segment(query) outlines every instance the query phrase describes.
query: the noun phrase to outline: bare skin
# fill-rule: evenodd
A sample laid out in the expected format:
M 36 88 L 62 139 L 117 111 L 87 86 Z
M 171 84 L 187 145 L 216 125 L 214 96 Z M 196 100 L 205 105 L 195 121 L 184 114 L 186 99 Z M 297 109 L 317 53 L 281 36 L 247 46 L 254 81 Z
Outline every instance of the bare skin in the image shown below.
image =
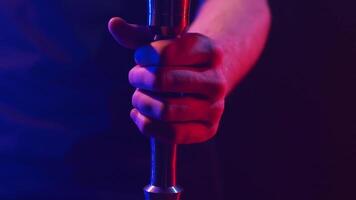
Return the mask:
M 160 140 L 171 143 L 186 144 L 203 142 L 211 138 L 216 134 L 223 111 L 225 98 L 254 65 L 263 49 L 267 37 L 270 24 L 270 15 L 267 0 L 225 0 L 223 4 L 220 0 L 205 0 L 200 11 L 187 33 L 176 39 L 151 42 L 153 37 L 147 28 L 140 26 L 126 23 L 123 19 L 116 17 L 111 19 L 109 23 L 109 29 L 113 36 L 122 46 L 136 50 L 135 55 L 136 64 L 129 73 L 129 81 L 136 89 L 132 98 L 133 109 L 129 114 L 143 135 L 155 137 Z

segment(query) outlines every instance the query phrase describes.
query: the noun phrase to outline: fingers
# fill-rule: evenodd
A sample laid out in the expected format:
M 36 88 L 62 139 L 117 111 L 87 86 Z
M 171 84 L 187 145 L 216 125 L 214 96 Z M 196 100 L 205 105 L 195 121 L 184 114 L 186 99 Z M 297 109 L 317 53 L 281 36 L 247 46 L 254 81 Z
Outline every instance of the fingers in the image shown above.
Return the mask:
M 154 36 L 147 27 L 135 25 L 136 24 L 130 24 L 126 22 L 122 19 L 118 17 L 115 17 L 110 20 L 108 24 L 108 28 L 115 40 L 121 45 L 127 48 L 134 49 L 147 44 L 151 42 L 152 41 Z
M 135 66 L 130 70 L 129 75 L 129 80 L 132 85 L 137 88 L 155 92 L 159 92 L 161 93 L 165 92 L 178 93 L 197 94 L 202 96 L 213 100 L 218 99 L 225 96 L 227 90 L 226 83 L 223 74 L 220 70 L 200 70 L 196 68 L 180 67 L 145 67 Z
M 164 40 L 153 42 L 149 45 L 144 46 L 137 49 L 135 53 L 135 60 L 138 65 L 145 66 L 208 66 L 215 62 L 219 58 L 220 54 L 218 53 L 217 49 L 213 47 L 212 42 L 209 38 L 200 34 L 196 33 L 187 33 L 178 38 L 171 40 Z
M 187 96 L 181 97 L 163 96 L 159 94 L 154 94 L 146 91 L 136 90 L 132 99 L 132 103 L 135 108 L 131 111 L 130 115 L 142 134 L 147 136 L 154 137 L 163 142 L 169 143 L 184 144 L 197 143 L 206 141 L 215 135 L 217 130 L 220 119 L 224 109 L 224 99 L 215 102 L 211 102 L 206 100 Z
M 208 101 L 188 96 L 180 97 L 162 97 L 158 95 L 147 94 L 143 91 L 139 90 L 136 90 L 132 98 L 132 104 L 138 111 L 144 115 L 153 119 L 168 122 L 187 122 L 198 121 L 202 122 L 206 124 L 211 124 L 216 121 L 220 118 L 223 111 L 224 105 L 224 101 L 219 101 L 212 103 Z
M 218 68 L 222 54 L 214 46 L 210 39 L 200 34 L 192 33 L 185 34 L 179 38 L 175 39 L 157 41 L 150 43 L 153 38 L 153 34 L 145 27 L 129 24 L 120 18 L 112 18 L 108 25 L 110 31 L 115 39 L 123 46 L 128 48 L 137 49 L 135 53 L 135 60 L 137 65 L 130 70 L 129 75 L 129 82 L 137 89 L 132 98 L 132 103 L 135 108 L 131 111 L 130 116 L 144 135 L 151 136 L 165 142 L 172 143 L 185 144 L 203 142 L 214 136 L 217 130 L 224 107 L 224 98 L 226 94 L 227 85 L 222 68 Z
M 133 120 L 140 131 L 142 133 L 147 136 L 154 137 L 162 141 L 167 143 L 184 144 L 196 143 L 203 142 L 209 139 L 215 135 L 217 129 L 217 125 L 215 126 L 208 126 L 203 123 L 196 122 L 178 123 L 173 123 L 171 122 L 167 123 L 159 121 L 153 120 L 143 115 L 136 109 L 132 109 L 130 115 Z

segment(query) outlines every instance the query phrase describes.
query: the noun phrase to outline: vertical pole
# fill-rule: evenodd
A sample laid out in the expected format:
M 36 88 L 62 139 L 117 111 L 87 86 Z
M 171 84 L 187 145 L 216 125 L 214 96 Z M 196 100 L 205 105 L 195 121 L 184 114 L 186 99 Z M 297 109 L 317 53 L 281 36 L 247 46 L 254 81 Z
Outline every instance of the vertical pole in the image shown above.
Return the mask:
M 151 177 L 150 184 L 144 187 L 145 199 L 148 200 L 179 200 L 182 189 L 176 185 L 176 168 L 177 144 L 168 144 L 160 142 L 153 138 L 151 138 Z M 148 25 L 156 34 L 156 40 L 163 39 L 173 38 L 184 32 L 189 23 L 189 14 L 190 0 L 148 0 Z

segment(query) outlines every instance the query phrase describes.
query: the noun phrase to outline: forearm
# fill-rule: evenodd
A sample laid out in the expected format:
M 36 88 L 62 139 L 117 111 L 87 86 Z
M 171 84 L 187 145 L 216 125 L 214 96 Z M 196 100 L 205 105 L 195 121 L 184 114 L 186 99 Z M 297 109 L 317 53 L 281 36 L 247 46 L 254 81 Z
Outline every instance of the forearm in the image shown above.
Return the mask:
M 194 32 L 201 33 L 211 38 L 222 52 L 222 65 L 227 83 L 228 91 L 231 91 L 234 87 L 247 73 L 251 69 L 261 53 L 265 44 L 270 25 L 270 14 L 268 4 L 266 0 L 205 0 L 196 18 L 189 29 L 189 32 Z

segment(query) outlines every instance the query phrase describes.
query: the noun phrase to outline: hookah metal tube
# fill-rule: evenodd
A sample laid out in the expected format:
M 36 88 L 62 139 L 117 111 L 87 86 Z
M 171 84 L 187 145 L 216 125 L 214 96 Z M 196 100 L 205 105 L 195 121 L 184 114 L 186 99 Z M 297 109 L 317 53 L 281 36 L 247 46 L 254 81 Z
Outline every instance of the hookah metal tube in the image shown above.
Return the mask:
M 150 184 L 144 187 L 145 199 L 148 200 L 179 200 L 182 190 L 183 189 L 176 185 L 176 164 L 177 144 L 168 144 L 160 142 L 153 138 L 151 138 L 151 173 Z M 155 40 L 175 38 L 176 37 L 185 31 L 189 23 L 190 0 L 147 0 L 148 14 L 148 25 L 155 33 Z

